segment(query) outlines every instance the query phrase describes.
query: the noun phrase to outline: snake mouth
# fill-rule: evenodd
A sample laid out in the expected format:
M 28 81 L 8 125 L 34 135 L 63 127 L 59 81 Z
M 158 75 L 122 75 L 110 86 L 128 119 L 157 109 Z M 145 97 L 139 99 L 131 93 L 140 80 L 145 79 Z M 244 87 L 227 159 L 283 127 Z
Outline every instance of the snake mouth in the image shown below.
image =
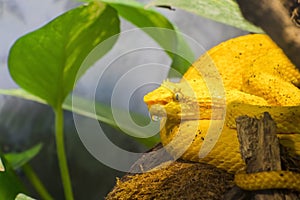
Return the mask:
M 158 104 L 148 105 L 149 110 L 152 120 L 157 121 L 161 120 L 162 118 L 166 118 L 169 120 L 181 121 L 194 120 L 219 120 L 224 119 L 225 115 L 224 110 L 224 106 L 218 105 L 204 104 L 200 104 L 197 102 L 182 103 L 178 102 L 169 102 L 165 104 Z
M 197 103 L 191 104 L 187 104 L 176 102 L 169 102 L 165 104 L 158 104 L 148 105 L 149 110 L 152 120 L 157 121 L 163 119 L 161 118 L 166 118 L 169 120 L 179 121 L 186 120 L 200 120 L 199 115 L 200 117 L 198 105 Z
M 165 108 L 164 109 L 164 105 L 160 104 L 154 104 L 149 106 L 149 112 L 152 120 L 154 121 L 158 121 L 165 117 L 167 117 L 167 112 Z

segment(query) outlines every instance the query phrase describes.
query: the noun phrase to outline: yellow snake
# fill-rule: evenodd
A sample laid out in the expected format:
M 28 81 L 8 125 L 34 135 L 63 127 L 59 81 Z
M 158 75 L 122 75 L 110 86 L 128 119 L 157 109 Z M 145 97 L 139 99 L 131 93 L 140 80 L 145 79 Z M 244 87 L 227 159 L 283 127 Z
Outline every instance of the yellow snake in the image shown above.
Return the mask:
M 285 146 L 291 155 L 300 155 L 300 89 L 300 73 L 284 54 L 280 48 L 265 34 L 252 34 L 235 38 L 224 42 L 211 49 L 197 60 L 184 75 L 180 82 L 174 83 L 167 80 L 157 89 L 145 95 L 144 100 L 154 118 L 161 119 L 161 129 L 160 134 L 163 145 L 174 157 L 194 161 L 207 163 L 235 174 L 235 181 L 237 185 L 246 190 L 252 190 L 276 188 L 286 188 L 300 191 L 300 175 L 289 171 L 260 172 L 252 174 L 238 173 L 246 167 L 240 153 L 235 121 L 236 117 L 243 115 L 247 115 L 251 117 L 260 117 L 265 111 L 270 113 L 277 125 L 277 135 L 281 144 Z

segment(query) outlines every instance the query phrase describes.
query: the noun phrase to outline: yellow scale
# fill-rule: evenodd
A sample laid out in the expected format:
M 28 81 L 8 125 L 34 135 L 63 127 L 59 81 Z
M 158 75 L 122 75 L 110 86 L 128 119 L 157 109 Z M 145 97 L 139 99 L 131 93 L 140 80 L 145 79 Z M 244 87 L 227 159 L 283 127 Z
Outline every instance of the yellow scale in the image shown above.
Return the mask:
M 235 174 L 235 183 L 243 189 L 251 190 L 277 188 L 286 188 L 300 190 L 300 175 L 296 173 L 285 171 L 261 172 L 253 174 L 238 173 L 246 166 L 240 154 L 235 121 L 236 117 L 243 115 L 247 115 L 251 117 L 260 117 L 263 112 L 269 112 L 277 125 L 277 133 L 281 144 L 288 148 L 290 155 L 300 155 L 300 89 L 300 73 L 284 54 L 280 48 L 267 36 L 263 34 L 251 34 L 226 41 L 211 49 L 197 60 L 188 70 L 179 83 L 166 81 L 157 89 L 147 94 L 144 99 L 153 117 L 162 119 L 161 124 L 162 128 L 160 134 L 162 143 L 170 153 L 176 158 L 180 157 L 187 160 L 207 163 Z

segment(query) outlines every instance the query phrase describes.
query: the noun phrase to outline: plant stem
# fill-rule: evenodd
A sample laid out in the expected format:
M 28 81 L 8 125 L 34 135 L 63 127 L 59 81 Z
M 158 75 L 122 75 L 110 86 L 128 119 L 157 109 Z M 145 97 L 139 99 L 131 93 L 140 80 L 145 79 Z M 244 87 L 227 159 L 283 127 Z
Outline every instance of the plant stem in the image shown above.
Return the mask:
M 22 168 L 27 177 L 32 184 L 35 188 L 36 190 L 42 198 L 42 199 L 47 200 L 53 200 L 53 198 L 48 192 L 41 181 L 32 168 L 29 164 L 24 164 Z
M 56 143 L 58 159 L 59 166 L 63 185 L 66 200 L 72 200 L 74 199 L 72 189 L 67 162 L 64 144 L 64 136 L 63 132 L 64 128 L 64 123 L 62 106 L 58 106 L 55 110 L 55 123 L 56 139 Z

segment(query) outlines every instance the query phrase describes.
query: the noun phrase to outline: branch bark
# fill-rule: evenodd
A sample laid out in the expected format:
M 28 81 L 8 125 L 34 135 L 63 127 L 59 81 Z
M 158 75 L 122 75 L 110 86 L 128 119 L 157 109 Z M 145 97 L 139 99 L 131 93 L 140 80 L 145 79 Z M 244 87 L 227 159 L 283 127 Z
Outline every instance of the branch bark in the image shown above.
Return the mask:
M 300 58 L 299 54 L 300 50 L 300 30 L 292 21 L 289 13 L 280 0 L 271 0 L 273 1 L 265 0 L 251 0 L 253 1 L 245 0 L 236 0 L 245 18 L 254 24 L 262 28 L 285 53 L 289 59 L 293 62 L 296 67 L 300 70 Z
M 282 169 L 280 154 L 280 150 L 279 141 L 276 135 L 276 124 L 268 113 L 264 113 L 264 116 L 260 119 L 251 118 L 246 116 L 242 116 L 236 119 L 238 136 L 240 144 L 240 148 L 242 157 L 245 161 L 246 165 L 246 173 L 252 173 L 264 171 L 277 171 Z M 297 194 L 291 191 L 283 190 L 258 190 L 251 193 L 252 199 L 259 200 L 274 200 L 298 199 Z

